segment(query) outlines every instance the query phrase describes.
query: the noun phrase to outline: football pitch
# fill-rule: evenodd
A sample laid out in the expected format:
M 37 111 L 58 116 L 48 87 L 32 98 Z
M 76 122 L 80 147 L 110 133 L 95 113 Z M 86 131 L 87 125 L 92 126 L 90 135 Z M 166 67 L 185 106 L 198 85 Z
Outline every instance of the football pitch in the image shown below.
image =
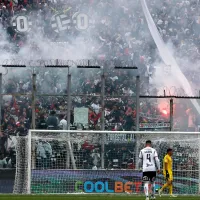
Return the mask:
M 101 195 L 0 195 L 0 200 L 145 200 L 145 197 L 143 196 L 129 195 L 103 195 L 99 194 Z M 159 197 L 157 196 L 156 200 L 167 200 L 171 199 L 180 200 L 199 200 L 200 198 L 200 196 L 179 196 L 176 198 L 171 198 L 168 196 Z

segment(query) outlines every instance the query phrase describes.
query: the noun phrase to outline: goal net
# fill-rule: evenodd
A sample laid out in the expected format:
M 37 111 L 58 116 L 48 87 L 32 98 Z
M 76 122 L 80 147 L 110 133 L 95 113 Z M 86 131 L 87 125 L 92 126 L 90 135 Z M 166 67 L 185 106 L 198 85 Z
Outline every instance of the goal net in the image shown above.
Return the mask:
M 174 188 L 174 193 L 181 194 L 199 194 L 200 190 L 200 133 L 161 132 L 147 132 L 107 131 L 84 131 L 80 130 L 70 131 L 57 130 L 59 131 L 47 130 L 30 130 L 28 136 L 24 137 L 17 137 L 16 154 L 16 174 L 14 188 L 14 193 L 51 194 L 74 193 L 130 193 L 139 194 L 143 192 L 143 187 L 141 179 L 142 174 L 137 167 L 139 151 L 144 147 L 146 140 L 151 140 L 154 148 L 158 151 L 159 158 L 162 166 L 162 161 L 166 153 L 167 148 L 171 147 L 174 151 L 173 158 Z M 158 175 L 156 179 L 156 188 L 159 189 L 164 182 L 163 175 Z

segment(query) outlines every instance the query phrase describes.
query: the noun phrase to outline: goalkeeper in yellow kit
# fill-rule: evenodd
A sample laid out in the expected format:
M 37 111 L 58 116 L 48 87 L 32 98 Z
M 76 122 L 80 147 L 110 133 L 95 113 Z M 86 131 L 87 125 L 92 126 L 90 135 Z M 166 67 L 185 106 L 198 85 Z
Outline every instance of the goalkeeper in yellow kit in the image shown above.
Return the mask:
M 167 182 L 167 183 L 163 185 L 163 186 L 159 191 L 159 193 L 160 197 L 162 193 L 165 188 L 169 188 L 170 197 L 175 197 L 177 196 L 173 195 L 173 183 L 172 185 L 173 180 L 173 176 L 172 165 L 173 162 L 172 157 L 173 151 L 170 147 L 168 150 L 167 148 L 167 155 L 164 157 L 163 162 L 163 174 Z

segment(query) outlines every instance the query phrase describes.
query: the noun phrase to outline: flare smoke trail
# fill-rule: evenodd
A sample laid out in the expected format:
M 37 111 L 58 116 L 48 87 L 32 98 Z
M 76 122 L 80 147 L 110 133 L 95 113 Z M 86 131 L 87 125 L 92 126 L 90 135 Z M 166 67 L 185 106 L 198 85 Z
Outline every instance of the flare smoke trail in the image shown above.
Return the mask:
M 146 0 L 140 0 L 141 2 L 142 8 L 150 31 L 155 43 L 156 43 L 158 50 L 163 61 L 167 66 L 171 66 L 173 71 L 173 73 L 172 75 L 174 79 L 177 79 L 180 84 L 184 89 L 187 95 L 189 96 L 193 96 L 193 94 L 192 89 L 187 79 L 180 69 L 175 59 L 165 44 L 157 28 L 149 11 L 148 7 L 146 3 Z M 194 106 L 197 110 L 200 115 L 200 107 L 199 105 L 195 99 L 191 99 L 191 101 Z

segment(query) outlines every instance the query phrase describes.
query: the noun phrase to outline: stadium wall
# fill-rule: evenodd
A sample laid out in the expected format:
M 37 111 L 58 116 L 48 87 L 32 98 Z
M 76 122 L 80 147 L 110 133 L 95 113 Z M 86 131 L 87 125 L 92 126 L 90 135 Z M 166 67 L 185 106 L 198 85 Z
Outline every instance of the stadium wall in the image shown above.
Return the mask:
M 32 178 L 31 192 L 36 194 L 47 193 L 66 193 L 122 193 L 126 192 L 135 193 L 141 193 L 143 190 L 141 179 L 141 173 L 137 171 L 129 170 L 66 170 L 33 170 L 31 180 Z M 174 189 L 177 194 L 198 194 L 198 179 L 188 178 L 187 175 L 188 171 L 184 172 L 184 171 L 176 172 L 175 173 Z M 15 169 L 0 169 L 0 193 L 13 193 L 13 189 L 15 176 Z M 157 179 L 156 184 L 156 189 L 160 188 L 163 182 L 163 178 L 161 174 Z M 183 177 L 184 173 L 186 175 Z
M 17 170 L 13 169 L 0 169 L 0 193 L 4 193 L 2 194 L 8 193 L 12 193 L 13 191 L 14 182 L 15 176 L 15 171 Z
M 132 170 L 32 170 L 31 181 L 31 193 L 39 194 L 44 193 L 62 193 L 143 193 L 143 186 L 141 180 L 141 172 Z M 176 194 L 198 194 L 198 179 L 192 179 L 187 176 L 188 172 L 180 171 L 175 172 L 174 190 Z M 156 189 L 160 188 L 164 182 L 163 175 L 158 175 L 156 183 Z

